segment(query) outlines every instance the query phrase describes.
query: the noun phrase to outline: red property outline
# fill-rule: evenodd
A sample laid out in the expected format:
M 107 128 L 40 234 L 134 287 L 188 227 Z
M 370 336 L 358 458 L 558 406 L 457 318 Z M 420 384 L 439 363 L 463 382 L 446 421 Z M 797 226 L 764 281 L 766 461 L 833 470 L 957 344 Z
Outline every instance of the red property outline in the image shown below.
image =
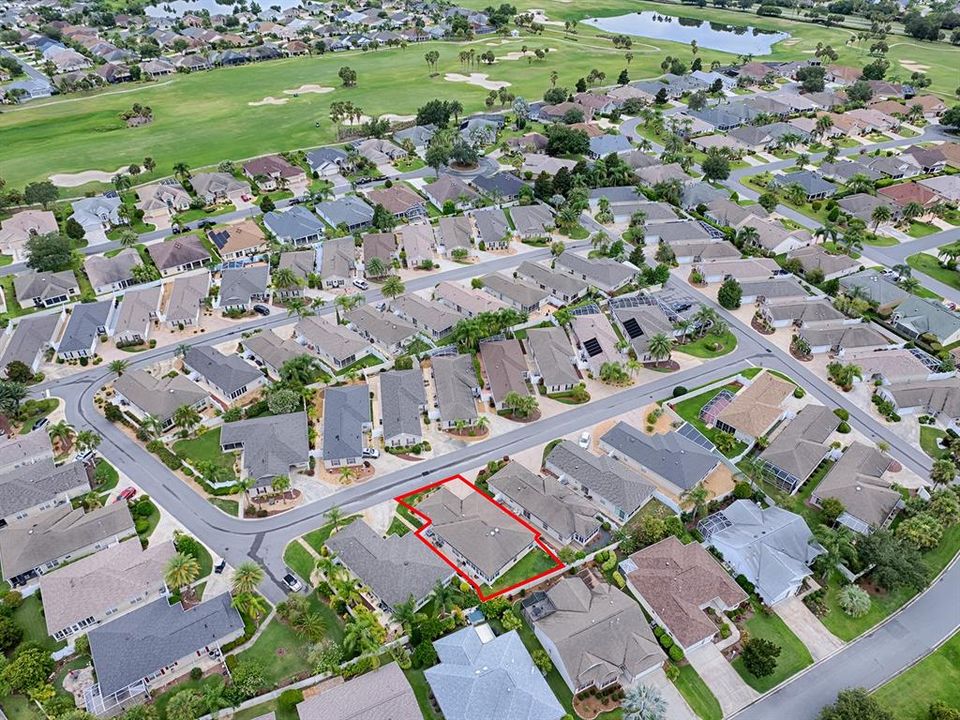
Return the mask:
M 559 570 L 566 566 L 541 538 L 542 533 L 502 504 L 498 502 L 460 474 L 457 474 L 395 497 L 395 501 L 425 521 L 414 533 L 417 537 L 460 576 L 472 586 L 482 602 L 490 600 Z M 405 501 L 405 499 L 443 485 L 454 480 L 459 480 L 467 485 L 533 534 L 536 544 L 556 563 L 553 567 L 489 595 L 484 594 L 480 585 L 458 567 L 422 535 L 432 523 L 432 519 L 412 505 Z

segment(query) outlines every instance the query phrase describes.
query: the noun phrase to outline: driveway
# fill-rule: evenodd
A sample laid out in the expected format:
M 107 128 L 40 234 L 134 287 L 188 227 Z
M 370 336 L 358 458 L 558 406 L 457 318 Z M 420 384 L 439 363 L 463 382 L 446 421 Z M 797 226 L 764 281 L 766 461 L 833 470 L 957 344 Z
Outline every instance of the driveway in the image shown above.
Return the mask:
M 667 705 L 666 720 L 699 720 L 698 716 L 692 711 L 676 687 L 666 676 L 662 668 L 658 669 L 641 678 L 640 683 L 648 686 L 655 687 L 659 690 Z
M 815 662 L 828 656 L 843 646 L 843 642 L 827 630 L 817 617 L 809 610 L 800 598 L 794 596 L 773 606 L 775 612 L 804 644 L 810 652 Z
M 725 717 L 734 713 L 759 697 L 759 693 L 747 685 L 713 643 L 695 649 L 687 654 L 687 658 L 718 700 Z

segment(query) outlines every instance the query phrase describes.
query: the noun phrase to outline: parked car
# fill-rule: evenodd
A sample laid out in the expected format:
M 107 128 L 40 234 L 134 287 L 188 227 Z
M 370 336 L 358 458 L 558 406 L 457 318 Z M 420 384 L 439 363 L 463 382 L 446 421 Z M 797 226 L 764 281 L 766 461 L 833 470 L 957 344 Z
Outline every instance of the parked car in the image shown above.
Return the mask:
M 259 315 L 266 316 L 270 315 L 270 309 L 266 306 L 261 304 L 257 304 L 253 306 L 253 311 Z
M 44 427 L 49 424 L 49 419 L 45 417 L 39 419 L 33 424 L 32 429 L 37 430 Z
M 219 561 L 217 561 L 214 566 L 214 574 L 222 574 L 226 566 L 226 562 L 225 559 L 219 558 L 214 559 Z
M 75 460 L 86 463 L 90 462 L 94 458 L 96 454 L 92 449 L 87 451 L 78 453 L 75 456 Z
M 374 459 L 379 458 L 380 454 L 379 449 L 373 448 L 368 447 L 363 449 L 362 454 L 363 458 L 370 458 Z
M 580 447 L 585 449 L 589 447 L 591 440 L 591 435 L 589 431 L 584 431 L 581 435 L 578 443 Z
M 114 502 L 127 501 L 131 500 L 135 496 L 138 490 L 132 487 L 128 487 L 120 492 L 118 496 Z
M 353 279 L 353 285 L 361 290 L 367 290 L 369 287 L 368 283 L 364 280 L 360 279 Z
M 303 587 L 303 586 L 299 579 L 292 573 L 288 572 L 283 576 L 283 581 L 292 592 L 299 592 Z

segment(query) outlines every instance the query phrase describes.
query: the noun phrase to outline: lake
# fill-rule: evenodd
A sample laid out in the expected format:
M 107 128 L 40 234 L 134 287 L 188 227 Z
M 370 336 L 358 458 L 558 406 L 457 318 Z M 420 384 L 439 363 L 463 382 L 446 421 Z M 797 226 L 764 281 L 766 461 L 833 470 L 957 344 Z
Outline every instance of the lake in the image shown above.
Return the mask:
M 649 10 L 620 16 L 585 19 L 583 23 L 607 32 L 667 40 L 688 44 L 695 39 L 699 47 L 737 54 L 749 54 L 758 56 L 769 55 L 774 44 L 790 37 L 788 33 L 764 30 L 749 26 L 733 26 L 690 18 L 663 15 Z
M 202 10 L 207 10 L 212 14 L 229 14 L 233 12 L 234 4 L 219 4 L 213 0 L 176 0 L 172 2 L 163 2 L 145 7 L 145 13 L 150 17 L 180 17 L 185 14 L 198 12 Z M 300 0 L 259 0 L 259 4 L 265 10 L 271 7 L 277 7 L 283 10 L 301 5 Z

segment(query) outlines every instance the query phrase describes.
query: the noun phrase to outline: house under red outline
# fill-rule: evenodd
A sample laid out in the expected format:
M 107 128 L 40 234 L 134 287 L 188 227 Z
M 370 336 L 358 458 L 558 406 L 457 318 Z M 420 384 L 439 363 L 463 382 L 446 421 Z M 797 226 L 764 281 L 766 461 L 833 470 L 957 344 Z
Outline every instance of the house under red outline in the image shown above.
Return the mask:
M 415 535 L 462 578 L 473 587 L 481 601 L 484 602 L 504 594 L 563 568 L 564 564 L 552 549 L 542 540 L 541 532 L 500 503 L 495 500 L 461 475 L 458 474 L 405 493 L 395 498 L 398 503 L 423 520 L 424 524 L 415 531 Z M 531 533 L 534 537 L 535 545 L 545 552 L 555 563 L 554 567 L 490 594 L 485 594 L 480 584 L 443 553 L 428 539 L 422 536 L 434 521 L 430 517 L 405 500 L 456 480 L 463 482 L 509 517 Z

